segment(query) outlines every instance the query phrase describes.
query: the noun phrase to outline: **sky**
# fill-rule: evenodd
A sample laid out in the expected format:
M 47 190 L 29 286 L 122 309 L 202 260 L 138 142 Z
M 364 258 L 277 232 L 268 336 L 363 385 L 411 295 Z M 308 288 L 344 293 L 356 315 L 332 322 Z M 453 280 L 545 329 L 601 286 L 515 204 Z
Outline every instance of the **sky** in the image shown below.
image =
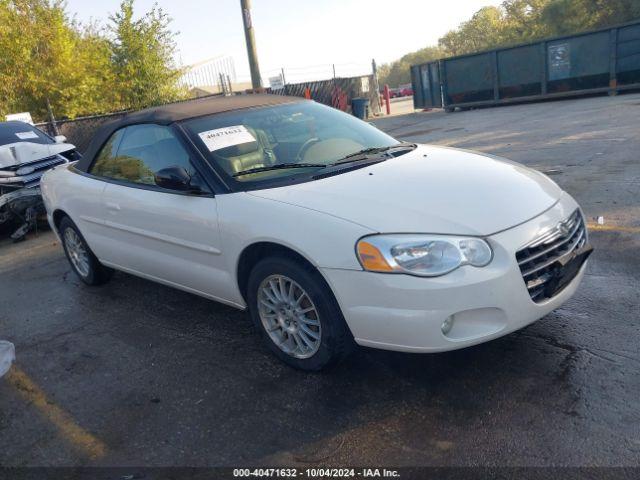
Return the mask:
M 467 19 L 482 6 L 501 4 L 500 0 L 252 0 L 252 15 L 262 79 L 277 75 L 283 67 L 288 81 L 295 81 L 297 77 L 324 77 L 335 65 L 337 76 L 358 75 L 369 71 L 372 58 L 379 64 L 392 61 L 409 52 L 437 43 L 438 38 Z M 136 0 L 136 14 L 141 15 L 157 3 L 173 20 L 171 28 L 177 32 L 178 63 L 186 66 L 221 54 L 233 57 L 239 81 L 249 80 L 249 73 L 239 0 Z M 121 0 L 67 0 L 68 12 L 82 22 L 96 20 L 105 24 L 110 14 L 117 10 Z

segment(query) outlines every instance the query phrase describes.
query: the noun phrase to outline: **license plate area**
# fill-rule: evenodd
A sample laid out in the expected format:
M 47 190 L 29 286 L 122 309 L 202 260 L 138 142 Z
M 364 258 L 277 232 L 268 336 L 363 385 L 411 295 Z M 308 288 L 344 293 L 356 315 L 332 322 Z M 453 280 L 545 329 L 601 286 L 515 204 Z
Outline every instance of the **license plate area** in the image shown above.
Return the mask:
M 579 249 L 575 250 L 569 255 L 557 261 L 557 267 L 554 272 L 552 277 L 547 283 L 545 290 L 545 296 L 550 298 L 561 292 L 576 276 L 593 251 L 593 247 L 587 244 Z

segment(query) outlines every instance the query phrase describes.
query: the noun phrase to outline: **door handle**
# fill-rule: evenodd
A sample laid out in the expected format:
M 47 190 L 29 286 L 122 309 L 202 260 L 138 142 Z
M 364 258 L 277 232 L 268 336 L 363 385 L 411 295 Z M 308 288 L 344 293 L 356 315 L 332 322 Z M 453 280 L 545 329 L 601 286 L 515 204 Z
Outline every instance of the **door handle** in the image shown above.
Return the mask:
M 112 202 L 106 202 L 106 206 L 109 211 L 112 212 L 116 212 L 121 210 L 119 204 Z

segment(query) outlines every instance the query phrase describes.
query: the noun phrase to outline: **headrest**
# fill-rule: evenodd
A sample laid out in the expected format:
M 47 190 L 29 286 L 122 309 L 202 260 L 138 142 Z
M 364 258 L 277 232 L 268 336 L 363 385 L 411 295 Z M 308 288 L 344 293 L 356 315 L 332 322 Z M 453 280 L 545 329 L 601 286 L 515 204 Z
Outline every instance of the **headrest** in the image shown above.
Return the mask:
M 260 149 L 260 145 L 257 141 L 253 141 L 228 147 L 215 151 L 215 154 L 225 158 L 236 157 L 256 152 Z

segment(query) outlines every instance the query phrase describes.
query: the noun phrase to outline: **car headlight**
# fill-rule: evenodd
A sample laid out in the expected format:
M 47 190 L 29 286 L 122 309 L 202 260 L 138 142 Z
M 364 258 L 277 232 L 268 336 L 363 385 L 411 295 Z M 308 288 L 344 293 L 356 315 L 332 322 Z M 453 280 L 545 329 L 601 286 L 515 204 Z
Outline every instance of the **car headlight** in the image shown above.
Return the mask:
M 489 245 L 485 240 L 478 238 L 441 235 L 421 235 L 400 234 L 396 235 L 375 235 L 362 238 L 357 244 L 356 249 L 359 260 L 364 269 L 372 272 L 404 273 L 420 276 L 431 277 L 443 275 L 452 271 L 463 265 L 471 265 L 477 267 L 486 266 L 491 261 L 493 253 Z

